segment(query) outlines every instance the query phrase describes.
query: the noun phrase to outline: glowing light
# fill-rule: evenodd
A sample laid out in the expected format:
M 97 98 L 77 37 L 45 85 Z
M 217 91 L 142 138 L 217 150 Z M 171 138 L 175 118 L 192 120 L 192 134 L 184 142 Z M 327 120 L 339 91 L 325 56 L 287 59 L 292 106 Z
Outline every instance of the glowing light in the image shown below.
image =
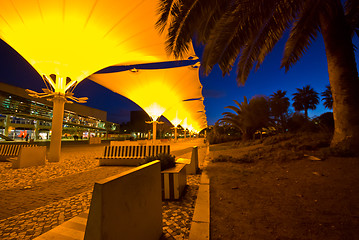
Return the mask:
M 199 69 L 193 69 L 187 66 L 182 67 L 165 69 L 154 69 L 122 72 L 101 74 L 94 74 L 89 77 L 89 79 L 111 90 L 124 96 L 133 101 L 148 113 L 154 120 L 162 114 L 167 114 L 166 119 L 176 119 L 176 112 L 181 113 L 189 110 L 182 108 L 181 102 L 186 99 L 198 98 L 202 98 L 202 86 L 199 80 L 198 73 Z M 199 109 L 193 109 L 190 111 L 196 111 Z M 177 117 L 178 119 L 182 119 L 185 117 Z M 171 114 L 166 113 L 171 111 Z
M 178 118 L 178 109 L 176 112 L 176 117 L 169 121 L 171 121 L 171 123 L 175 126 L 173 127 L 177 127 L 182 121 L 182 120 Z
M 154 103 L 144 109 L 147 113 L 152 119 L 153 121 L 157 121 L 158 118 L 162 115 L 165 110 L 165 109 L 156 103 Z

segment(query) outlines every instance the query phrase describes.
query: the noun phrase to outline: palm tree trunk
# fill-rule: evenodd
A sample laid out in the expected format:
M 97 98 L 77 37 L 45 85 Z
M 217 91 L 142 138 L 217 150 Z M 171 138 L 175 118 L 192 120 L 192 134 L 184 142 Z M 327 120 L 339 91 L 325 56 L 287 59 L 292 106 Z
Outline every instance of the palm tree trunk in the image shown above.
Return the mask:
M 309 118 L 308 117 L 308 109 L 306 108 L 304 109 L 305 113 L 305 117 L 308 121 Z
M 330 16 L 322 14 L 320 18 L 321 29 L 325 45 L 328 67 L 329 79 L 332 91 L 333 99 L 333 112 L 335 124 L 335 129 L 333 138 L 331 143 L 331 147 L 335 147 L 344 150 L 350 150 L 359 154 L 359 113 L 358 109 L 359 105 L 359 81 L 351 37 L 350 29 L 345 20 L 343 10 L 341 6 L 340 0 L 327 0 L 333 2 Z

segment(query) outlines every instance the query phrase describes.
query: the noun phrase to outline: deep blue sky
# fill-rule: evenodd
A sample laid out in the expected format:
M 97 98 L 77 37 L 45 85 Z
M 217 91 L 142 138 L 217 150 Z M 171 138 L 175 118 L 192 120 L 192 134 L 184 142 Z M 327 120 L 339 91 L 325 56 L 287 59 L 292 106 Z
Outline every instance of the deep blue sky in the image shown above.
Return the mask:
M 229 76 L 224 77 L 217 66 L 208 77 L 200 76 L 201 82 L 204 86 L 203 91 L 205 108 L 209 125 L 213 124 L 221 117 L 223 112 L 228 111 L 223 107 L 234 104 L 233 100 L 243 101 L 244 95 L 249 99 L 256 95 L 269 95 L 278 90 L 287 91 L 287 97 L 292 98 L 292 94 L 296 92 L 296 88 L 300 88 L 309 84 L 312 88 L 319 93 L 323 92 L 329 83 L 324 45 L 320 34 L 318 39 L 313 43 L 305 55 L 286 73 L 284 69 L 280 69 L 280 62 L 284 47 L 284 40 L 280 41 L 272 52 L 268 55 L 260 69 L 256 72 L 252 72 L 244 86 L 239 87 L 235 81 L 236 71 L 235 66 Z M 129 111 L 141 109 L 131 101 L 117 94 L 110 91 L 99 85 L 88 80 L 85 80 L 80 83 L 75 91 L 77 97 L 87 96 L 90 99 L 86 105 L 107 111 L 108 113 L 108 120 L 121 123 L 129 120 Z M 21 87 L 40 91 L 41 88 L 45 87 L 39 75 L 19 55 L 0 40 L 0 81 L 15 85 Z M 315 111 L 309 111 L 309 117 L 318 116 L 322 113 L 327 111 L 321 101 Z M 353 42 L 359 47 L 359 42 L 356 37 Z M 200 55 L 200 48 L 195 48 L 197 55 Z M 359 55 L 356 51 L 357 63 Z

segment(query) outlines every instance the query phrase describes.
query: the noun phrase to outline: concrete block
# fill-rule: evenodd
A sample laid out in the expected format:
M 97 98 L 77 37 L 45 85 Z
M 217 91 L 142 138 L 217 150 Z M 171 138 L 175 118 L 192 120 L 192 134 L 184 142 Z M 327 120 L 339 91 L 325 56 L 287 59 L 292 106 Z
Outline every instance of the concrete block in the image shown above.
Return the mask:
M 194 175 L 197 174 L 199 164 L 198 157 L 198 148 L 196 145 L 194 148 L 193 146 L 192 152 L 191 159 L 182 158 L 178 158 L 176 161 L 177 163 L 181 163 L 186 164 L 186 173 L 190 175 Z
M 210 222 L 210 206 L 209 201 L 210 203 L 209 194 L 209 185 L 200 185 L 199 188 L 197 196 L 196 204 L 194 214 L 192 220 L 192 221 L 201 222 Z
M 178 163 L 176 163 L 176 166 L 172 168 L 168 169 L 165 170 L 161 172 L 162 192 L 162 197 L 163 199 L 174 200 L 180 199 L 185 188 L 187 182 L 186 179 L 186 164 Z
M 191 163 L 192 164 L 188 165 L 187 170 L 187 174 L 191 174 L 193 175 L 197 173 L 199 164 L 198 157 L 198 148 L 196 145 L 192 150 Z
M 85 234 L 85 240 L 117 239 L 126 240 L 158 240 L 162 233 L 162 209 L 161 188 L 160 161 L 154 161 L 152 162 L 95 183 Z
M 206 172 L 203 172 L 201 176 L 200 183 L 200 184 L 205 185 L 209 185 L 210 181 L 208 176 Z
M 207 240 L 210 238 L 209 223 L 193 222 L 192 222 L 189 236 L 189 240 Z
M 46 154 L 46 146 L 37 146 L 33 147 L 22 147 L 20 150 L 19 156 L 15 159 L 11 160 L 12 164 L 12 167 L 16 169 L 20 168 L 24 168 L 32 166 L 44 165 L 45 164 Z
M 198 190 L 197 197 L 194 214 L 192 220 L 190 233 L 189 240 L 206 240 L 210 238 L 210 189 L 209 180 L 207 174 L 202 173 L 201 179 L 201 183 Z

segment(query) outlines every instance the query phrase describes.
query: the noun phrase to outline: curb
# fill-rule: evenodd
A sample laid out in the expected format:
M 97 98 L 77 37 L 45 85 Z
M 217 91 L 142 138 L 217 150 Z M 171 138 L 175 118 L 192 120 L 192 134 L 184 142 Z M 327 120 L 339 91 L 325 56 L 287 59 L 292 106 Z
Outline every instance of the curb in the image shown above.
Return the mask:
M 192 220 L 189 237 L 189 240 L 210 240 L 210 181 L 207 174 L 204 169 L 201 178 L 196 201 L 194 213 Z M 208 165 L 206 164 L 207 156 L 203 166 Z

